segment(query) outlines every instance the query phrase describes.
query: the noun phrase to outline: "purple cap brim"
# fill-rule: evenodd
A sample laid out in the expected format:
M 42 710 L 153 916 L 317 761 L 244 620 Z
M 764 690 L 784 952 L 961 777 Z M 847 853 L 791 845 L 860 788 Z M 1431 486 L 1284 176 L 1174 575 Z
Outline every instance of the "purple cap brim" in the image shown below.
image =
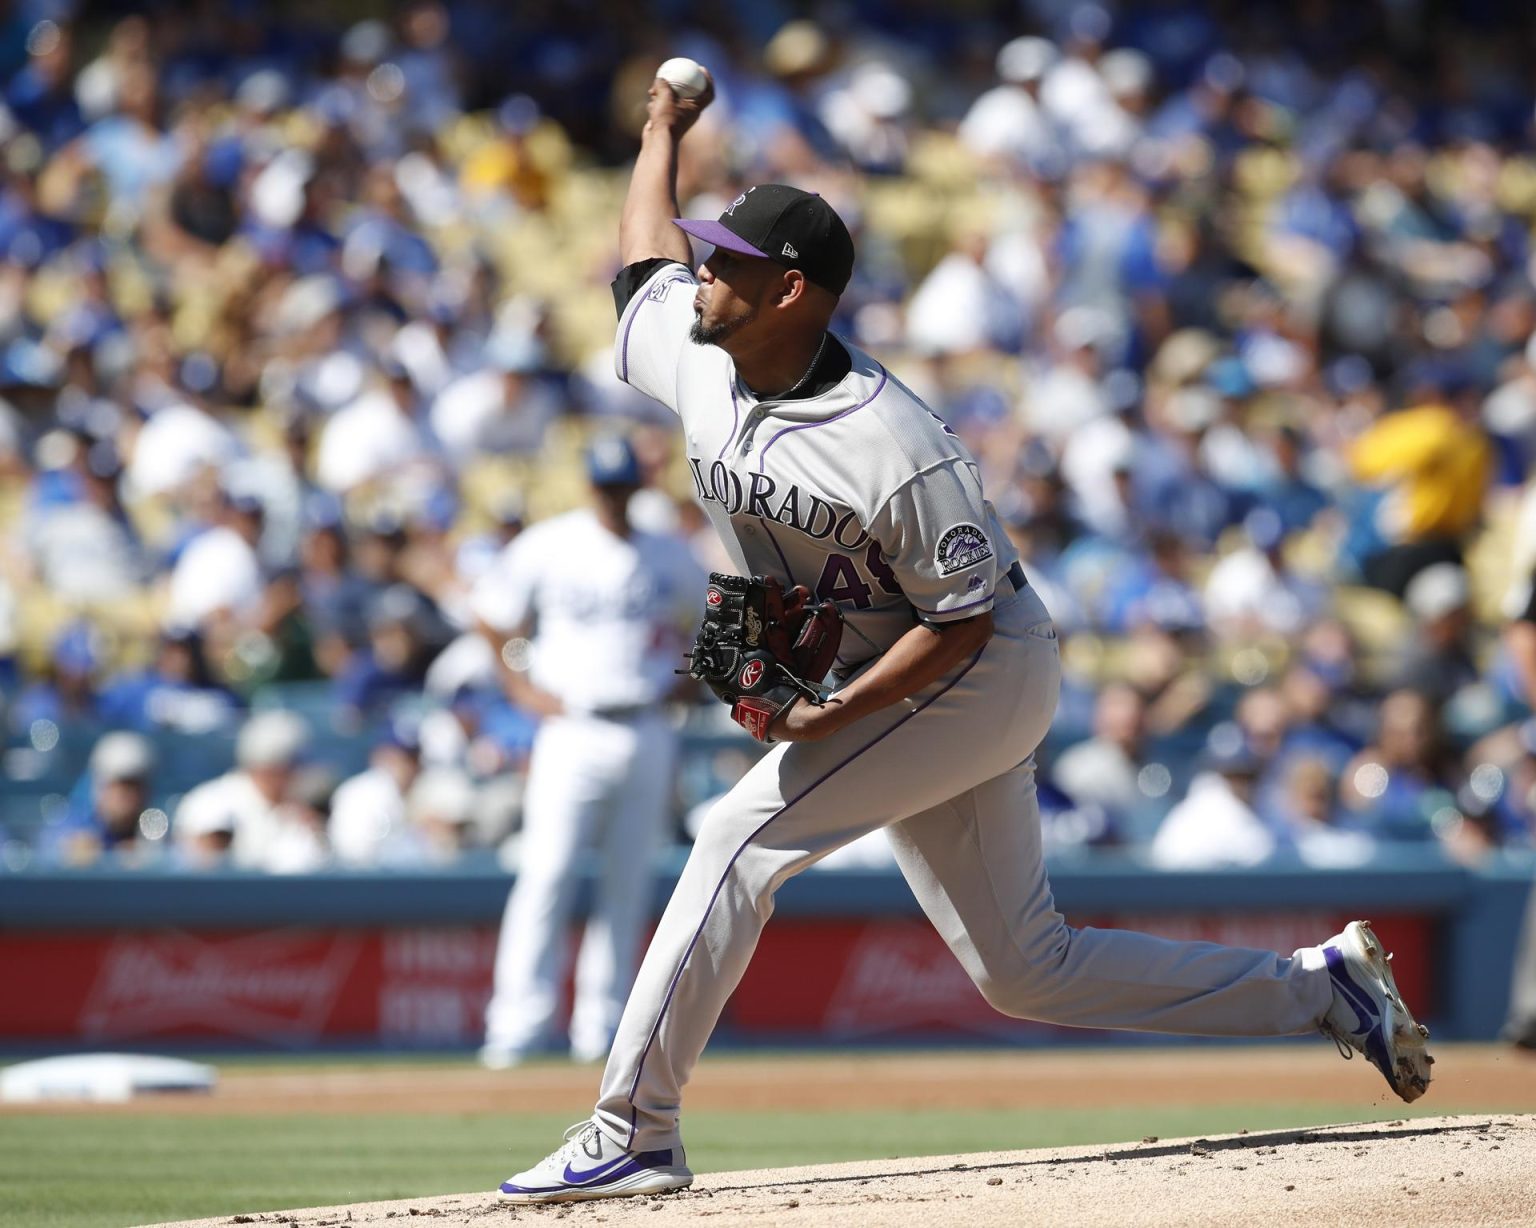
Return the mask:
M 770 259 L 769 255 L 747 242 L 717 220 L 703 220 L 673 219 L 673 224 L 692 236 L 710 244 L 743 255 L 765 259 Z

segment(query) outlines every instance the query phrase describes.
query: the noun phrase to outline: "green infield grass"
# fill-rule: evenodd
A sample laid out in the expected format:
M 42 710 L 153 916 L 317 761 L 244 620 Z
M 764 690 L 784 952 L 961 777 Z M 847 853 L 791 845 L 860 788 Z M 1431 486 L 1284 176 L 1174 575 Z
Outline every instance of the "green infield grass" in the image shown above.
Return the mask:
M 231 1116 L 69 1113 L 0 1115 L 0 1224 L 8 1228 L 112 1228 L 188 1218 L 493 1189 L 499 1181 L 555 1147 L 569 1122 L 566 1116 L 480 1114 Z M 1361 1104 L 1353 1103 L 1210 1108 L 1189 1106 L 1117 1110 L 872 1112 L 762 1113 L 696 1112 L 686 1123 L 690 1165 L 701 1173 L 874 1158 L 933 1155 L 1134 1140 L 1149 1134 L 1172 1137 L 1303 1126 L 1362 1119 Z M 1399 1105 L 1363 1115 L 1384 1120 L 1406 1116 Z

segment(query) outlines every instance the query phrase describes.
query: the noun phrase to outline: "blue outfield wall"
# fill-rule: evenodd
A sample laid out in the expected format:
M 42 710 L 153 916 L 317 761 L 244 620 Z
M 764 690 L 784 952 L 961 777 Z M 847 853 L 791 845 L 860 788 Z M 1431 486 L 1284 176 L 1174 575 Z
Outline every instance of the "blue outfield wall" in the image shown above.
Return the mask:
M 1381 858 L 1369 869 L 1322 869 L 1286 863 L 1217 872 L 1153 872 L 1129 856 L 1108 853 L 1052 865 L 1051 876 L 1058 906 L 1070 916 L 1276 913 L 1311 910 L 1370 917 L 1372 913 L 1422 916 L 1433 922 L 1437 976 L 1437 1035 L 1447 1039 L 1493 1039 L 1507 1008 L 1511 972 L 1536 863 L 1531 853 L 1505 853 L 1474 869 L 1450 864 L 1432 850 L 1408 849 Z M 216 930 L 273 927 L 385 928 L 496 923 L 512 878 L 488 859 L 436 873 L 353 872 L 286 878 L 229 872 L 199 875 L 101 871 L 0 874 L 0 933 L 27 934 L 174 929 Z M 801 920 L 918 917 L 921 913 L 901 877 L 888 870 L 813 870 L 789 882 L 778 894 L 776 916 Z M 657 914 L 675 882 L 684 854 L 669 853 L 657 881 Z M 579 907 L 584 908 L 592 877 L 586 868 Z

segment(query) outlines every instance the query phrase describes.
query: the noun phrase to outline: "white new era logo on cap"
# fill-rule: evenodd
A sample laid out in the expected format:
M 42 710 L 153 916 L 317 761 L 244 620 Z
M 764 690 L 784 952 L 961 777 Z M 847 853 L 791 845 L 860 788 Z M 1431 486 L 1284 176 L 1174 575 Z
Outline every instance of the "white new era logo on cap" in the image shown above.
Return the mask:
M 798 258 L 799 253 L 790 243 L 786 242 L 783 247 L 782 251 L 782 255 L 789 258 Z

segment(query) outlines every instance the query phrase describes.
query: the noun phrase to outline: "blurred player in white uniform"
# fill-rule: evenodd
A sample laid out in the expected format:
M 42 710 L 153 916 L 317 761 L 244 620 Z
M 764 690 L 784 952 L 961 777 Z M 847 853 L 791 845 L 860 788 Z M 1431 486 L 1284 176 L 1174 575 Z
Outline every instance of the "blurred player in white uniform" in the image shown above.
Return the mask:
M 580 852 L 595 845 L 600 851 L 596 891 L 577 962 L 569 1051 L 578 1060 L 601 1060 L 607 1053 L 632 980 L 650 904 L 652 859 L 672 795 L 677 740 L 663 707 L 677 685 L 677 667 L 694 620 L 703 576 L 682 539 L 639 531 L 630 521 L 627 507 L 641 480 L 636 457 L 628 442 L 617 437 L 598 441 L 587 455 L 593 505 L 537 524 L 514 540 L 473 593 L 475 616 L 499 653 L 511 699 L 543 718 L 531 755 L 517 878 L 504 915 L 481 1061 L 492 1069 L 512 1066 L 550 1042 L 566 965 L 569 926 L 578 891 L 575 870 Z

